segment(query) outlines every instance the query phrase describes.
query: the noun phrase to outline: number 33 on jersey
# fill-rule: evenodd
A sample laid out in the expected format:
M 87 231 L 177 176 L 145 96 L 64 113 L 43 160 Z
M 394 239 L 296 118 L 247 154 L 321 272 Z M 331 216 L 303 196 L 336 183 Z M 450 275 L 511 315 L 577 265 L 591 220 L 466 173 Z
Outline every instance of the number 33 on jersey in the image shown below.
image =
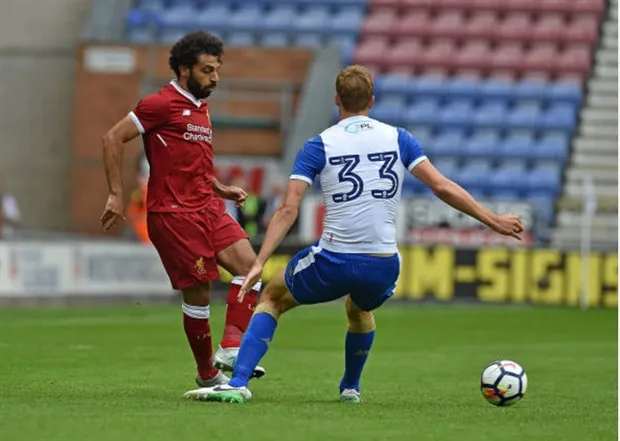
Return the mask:
M 397 251 L 395 225 L 404 175 L 421 162 L 427 159 L 416 139 L 404 129 L 396 128 L 365 116 L 354 116 L 341 121 L 305 144 L 298 154 L 292 172 L 291 179 L 300 179 L 311 185 L 317 176 L 324 194 L 327 214 L 320 246 L 333 252 L 352 253 L 363 253 L 365 243 L 370 253 L 389 253 Z

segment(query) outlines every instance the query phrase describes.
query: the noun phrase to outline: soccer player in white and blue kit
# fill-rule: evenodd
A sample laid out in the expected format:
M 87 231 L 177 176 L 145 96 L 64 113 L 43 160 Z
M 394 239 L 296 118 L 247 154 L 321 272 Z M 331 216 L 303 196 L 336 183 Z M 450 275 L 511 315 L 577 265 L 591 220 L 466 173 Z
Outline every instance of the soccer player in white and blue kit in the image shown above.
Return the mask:
M 189 391 L 184 396 L 197 400 L 231 402 L 244 402 L 252 397 L 248 384 L 254 370 L 267 351 L 281 314 L 299 305 L 322 303 L 345 297 L 348 326 L 345 342 L 345 372 L 340 383 L 340 400 L 349 402 L 360 403 L 360 378 L 374 339 L 375 323 L 372 312 L 393 295 L 400 270 L 400 261 L 397 247 L 395 222 L 405 173 L 411 173 L 431 188 L 437 196 L 457 209 L 475 218 L 499 233 L 517 238 L 524 228 L 520 219 L 512 214 L 498 215 L 487 210 L 462 188 L 442 175 L 433 167 L 415 138 L 405 130 L 382 123 L 367 116 L 374 102 L 372 76 L 366 68 L 355 65 L 342 70 L 336 79 L 336 100 L 340 113 L 340 122 L 307 142 L 297 155 L 284 200 L 269 224 L 262 247 L 241 291 L 241 297 L 260 277 L 264 264 L 284 238 L 297 218 L 299 206 L 305 191 L 319 177 L 326 208 L 323 233 L 318 243 L 299 252 L 289 263 L 285 271 L 272 279 L 265 289 L 241 344 L 232 378 L 228 384 Z

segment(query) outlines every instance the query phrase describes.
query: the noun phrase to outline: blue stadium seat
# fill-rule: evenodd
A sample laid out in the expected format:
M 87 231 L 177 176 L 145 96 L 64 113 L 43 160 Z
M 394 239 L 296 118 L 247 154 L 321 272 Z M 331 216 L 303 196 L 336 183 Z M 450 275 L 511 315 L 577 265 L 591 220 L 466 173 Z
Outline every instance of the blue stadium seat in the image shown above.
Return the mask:
M 334 44 L 340 47 L 341 51 L 342 65 L 349 65 L 352 63 L 357 44 L 357 40 L 354 36 L 348 35 L 345 35 L 328 40 L 328 44 Z
M 534 212 L 536 222 L 540 222 L 545 225 L 548 226 L 552 224 L 554 220 L 555 214 L 554 198 L 543 195 L 538 196 L 534 195 L 526 197 L 526 202 L 530 204 Z
M 523 166 L 510 164 L 502 166 L 496 169 L 491 173 L 489 181 L 492 194 L 502 193 L 507 192 L 520 194 L 527 189 L 527 175 Z
M 498 104 L 486 104 L 479 107 L 475 112 L 473 119 L 473 125 L 476 127 L 485 128 L 483 127 L 497 128 L 501 129 L 505 127 L 507 118 L 507 110 L 505 106 Z
M 289 46 L 289 43 L 287 35 L 283 33 L 269 33 L 263 35 L 260 41 L 260 45 L 266 47 L 280 48 Z
M 475 132 L 471 138 L 466 142 L 465 151 L 468 158 L 479 158 L 492 159 L 497 157 L 500 145 L 501 145 L 501 139 L 499 135 L 496 131 L 488 130 L 490 131 L 485 131 Z
M 524 131 L 526 132 L 510 134 L 506 137 L 501 144 L 500 149 L 500 154 L 503 158 L 512 159 L 512 158 L 530 160 L 535 156 L 535 151 L 536 146 L 533 134 L 530 132 Z
M 561 184 L 561 174 L 560 169 L 548 166 L 544 166 L 540 167 L 536 167 L 527 174 L 527 188 L 528 196 L 532 197 L 537 196 L 555 197 L 559 195 Z
M 291 22 L 296 19 L 296 11 L 294 7 L 290 5 L 282 5 L 274 8 L 264 16 L 262 22 L 257 25 L 257 28 L 263 31 L 280 32 L 288 32 L 291 28 Z
M 403 98 L 393 97 L 389 99 L 382 100 L 373 106 L 370 112 L 370 117 L 374 118 L 386 123 L 398 125 L 402 122 L 406 109 Z
M 317 48 L 322 46 L 323 44 L 320 34 L 313 33 L 309 34 L 300 34 L 294 38 L 294 45 L 298 47 L 311 48 Z
M 449 81 L 447 88 L 448 94 L 451 98 L 465 98 L 469 99 L 474 100 L 478 99 L 480 95 L 481 83 L 478 81 L 468 78 L 464 78 L 456 77 Z
M 330 15 L 327 8 L 311 8 L 306 12 L 297 16 L 295 20 L 291 24 L 291 29 L 295 32 L 328 32 L 328 24 L 330 20 Z
M 138 0 L 134 2 L 134 7 L 144 10 L 148 10 L 159 11 L 165 8 L 165 0 Z
M 431 144 L 427 149 L 427 153 L 435 160 L 437 158 L 454 158 L 466 155 L 463 149 L 464 143 L 464 136 L 462 131 L 454 130 L 455 131 L 446 132 L 434 138 Z
M 128 31 L 127 38 L 130 42 L 135 43 L 150 43 L 154 41 L 155 37 L 154 32 L 147 28 L 143 28 L 139 28 L 129 29 Z
M 517 100 L 536 100 L 541 102 L 545 102 L 548 99 L 549 87 L 547 84 L 540 82 L 524 80 L 515 84 L 514 90 L 514 98 Z
M 440 78 L 432 77 L 420 77 L 415 79 L 411 90 L 413 93 L 415 99 L 424 98 L 428 98 L 430 97 L 439 99 L 444 97 L 446 93 L 446 82 Z
M 472 122 L 473 106 L 471 102 L 463 100 L 464 101 L 454 101 L 443 107 L 440 112 L 439 117 L 439 123 L 442 127 L 449 128 L 453 128 L 470 129 Z
M 141 28 L 145 28 L 152 24 L 158 24 L 160 21 L 161 11 L 152 11 L 137 9 L 132 9 L 126 14 L 125 21 L 126 25 L 129 30 Z
M 405 97 L 410 95 L 414 88 L 415 84 L 412 77 L 404 75 L 394 74 L 385 74 L 387 75 L 378 76 L 375 80 L 375 97 L 378 99 L 384 96 L 391 96 L 396 95 Z
M 427 146 L 431 144 L 433 139 L 433 131 L 427 127 L 421 126 L 423 127 L 414 127 L 409 128 L 409 130 L 412 135 L 416 139 L 423 149 L 427 149 Z
M 181 39 L 186 33 L 186 30 L 171 29 L 169 30 L 165 30 L 160 33 L 159 42 L 169 45 L 174 43 Z
M 482 161 L 477 160 L 475 161 L 470 161 L 458 171 L 456 178 L 456 182 L 470 192 L 476 192 L 480 194 L 486 194 L 489 189 L 489 182 L 488 178 L 490 174 L 491 169 L 489 161 L 482 160 Z
M 492 99 L 501 100 L 508 103 L 514 99 L 515 91 L 515 86 L 511 83 L 505 81 L 497 80 L 489 80 L 483 83 L 480 91 L 481 95 L 484 99 Z
M 421 194 L 425 192 L 426 188 L 425 184 L 420 181 L 414 177 L 408 172 L 405 176 L 403 183 L 403 195 L 408 196 L 412 196 Z
M 259 5 L 245 5 L 234 12 L 227 20 L 228 29 L 236 31 L 254 31 L 262 20 L 264 14 Z
M 364 13 L 362 8 L 341 8 L 336 14 L 331 16 L 327 25 L 327 30 L 330 35 L 338 35 L 354 33 L 355 34 L 359 33 L 364 19 Z
M 560 82 L 552 85 L 549 89 L 549 99 L 553 102 L 568 103 L 579 107 L 582 105 L 583 97 L 583 91 L 579 84 L 571 83 L 566 83 Z
M 409 107 L 404 116 L 404 123 L 409 124 L 420 124 L 432 126 L 437 125 L 439 106 L 437 100 L 421 100 L 416 102 L 411 106 Z
M 555 104 L 549 108 L 542 118 L 542 125 L 546 131 L 559 130 L 572 134 L 575 130 L 577 121 L 575 108 L 569 104 Z
M 536 159 L 542 160 L 549 159 L 558 161 L 561 163 L 566 163 L 569 155 L 569 138 L 563 134 L 552 134 L 554 133 L 543 136 L 537 144 L 534 152 Z
M 526 105 L 521 105 L 516 107 L 509 113 L 507 122 L 509 129 L 525 129 L 536 130 L 540 128 L 541 126 L 542 113 L 539 105 L 530 104 Z
M 501 190 L 494 191 L 496 190 L 491 189 L 491 200 L 510 202 L 508 201 L 518 201 L 522 199 L 518 191 L 510 190 Z
M 229 34 L 225 41 L 226 45 L 237 46 L 251 46 L 257 44 L 252 33 L 244 32 L 234 32 Z

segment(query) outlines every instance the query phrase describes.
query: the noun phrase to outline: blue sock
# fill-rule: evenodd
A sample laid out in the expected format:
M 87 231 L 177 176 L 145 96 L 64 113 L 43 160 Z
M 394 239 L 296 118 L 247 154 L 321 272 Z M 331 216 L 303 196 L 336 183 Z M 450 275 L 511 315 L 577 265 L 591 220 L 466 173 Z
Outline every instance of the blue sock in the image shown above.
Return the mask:
M 269 344 L 273 338 L 277 324 L 276 318 L 267 313 L 257 313 L 252 318 L 242 340 L 240 348 L 233 372 L 233 376 L 228 385 L 235 387 L 247 387 L 249 381 L 255 369 L 259 362 L 264 356 L 269 348 Z
M 345 389 L 356 389 L 359 393 L 360 387 L 360 378 L 375 336 L 375 330 L 368 333 L 357 333 L 347 332 L 345 343 L 345 372 L 342 380 L 340 384 L 340 393 Z

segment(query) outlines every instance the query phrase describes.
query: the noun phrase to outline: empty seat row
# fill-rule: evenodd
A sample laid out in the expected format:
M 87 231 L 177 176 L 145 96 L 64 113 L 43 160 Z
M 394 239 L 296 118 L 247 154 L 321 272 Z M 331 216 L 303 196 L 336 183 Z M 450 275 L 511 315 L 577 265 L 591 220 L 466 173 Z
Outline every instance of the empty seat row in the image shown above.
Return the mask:
M 444 38 L 463 39 L 480 39 L 500 41 L 549 42 L 578 42 L 593 44 L 598 40 L 599 28 L 599 20 L 595 17 L 587 17 L 576 16 L 568 21 L 561 15 L 545 15 L 534 21 L 526 14 L 512 14 L 501 20 L 493 13 L 484 13 L 474 14 L 467 19 L 461 12 L 448 11 L 432 17 L 425 11 L 416 11 L 404 15 L 398 14 L 396 10 L 387 10 L 379 10 L 367 16 L 363 26 L 363 35 L 372 35 L 404 37 Z
M 440 100 L 468 99 L 482 101 L 488 100 L 503 101 L 507 103 L 513 103 L 523 101 L 537 101 L 541 103 L 571 103 L 577 106 L 581 105 L 583 98 L 583 92 L 580 85 L 568 82 L 546 83 L 530 81 L 510 82 L 495 80 L 478 81 L 470 78 L 455 77 L 446 79 L 435 77 L 416 77 L 394 74 L 388 74 L 375 77 L 375 93 L 376 97 L 400 96 L 413 99 L 426 98 L 434 98 Z
M 583 77 L 590 72 L 592 61 L 592 51 L 585 47 L 568 48 L 560 52 L 554 45 L 535 46 L 526 51 L 520 44 L 502 44 L 492 48 L 488 44 L 479 42 L 467 44 L 459 48 L 451 42 L 445 41 L 424 45 L 417 40 L 404 40 L 392 45 L 386 39 L 368 39 L 359 45 L 354 55 L 355 62 L 372 65 L 380 68 L 395 67 L 408 67 L 412 68 L 433 67 L 448 69 L 504 70 L 521 74 L 525 72 L 541 72 L 553 75 L 571 73 Z
M 233 7 L 243 6 L 251 3 L 265 7 L 275 7 L 283 5 L 306 6 L 325 6 L 330 7 L 351 6 L 366 7 L 368 0 L 253 0 L 250 2 L 246 0 L 151 0 L 134 0 L 134 6 L 143 9 L 168 9 L 186 7 L 196 9 L 204 9 L 215 4 L 223 5 L 229 5 Z
M 576 15 L 591 14 L 602 15 L 605 10 L 605 0 L 370 0 L 370 8 L 390 7 L 399 8 L 404 11 L 414 9 L 440 10 L 447 9 L 466 11 L 487 11 L 510 12 L 521 12 L 537 14 L 558 13 Z

